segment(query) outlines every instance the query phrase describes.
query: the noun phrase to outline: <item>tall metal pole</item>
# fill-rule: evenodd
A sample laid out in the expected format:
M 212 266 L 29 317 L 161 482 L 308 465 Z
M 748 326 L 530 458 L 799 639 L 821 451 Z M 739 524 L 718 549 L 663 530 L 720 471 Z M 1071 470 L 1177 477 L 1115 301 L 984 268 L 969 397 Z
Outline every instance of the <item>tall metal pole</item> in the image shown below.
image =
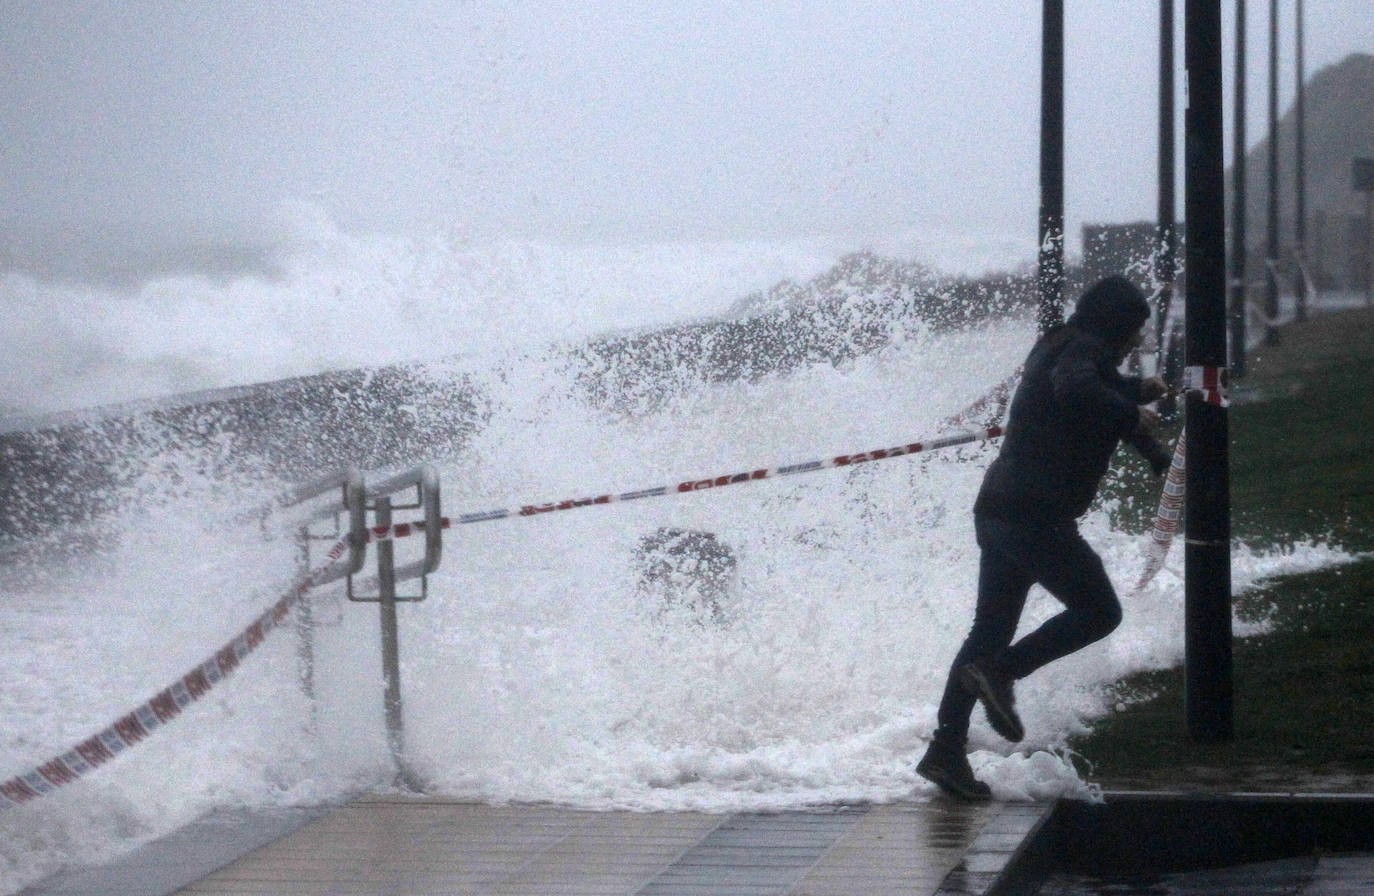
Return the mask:
M 1246 172 L 1246 0 L 1236 0 L 1236 22 L 1233 159 L 1232 166 L 1233 188 L 1230 301 L 1230 364 L 1233 377 L 1239 378 L 1245 375 L 1246 353 L 1246 213 L 1247 205 Z
M 1160 0 L 1158 191 L 1157 243 L 1155 258 L 1155 278 L 1160 290 L 1157 300 L 1157 371 L 1163 372 L 1168 361 L 1164 356 L 1165 328 L 1172 297 L 1176 270 L 1176 227 L 1175 196 L 1176 192 L 1175 155 L 1174 0 Z
M 1195 390 L 1186 398 L 1185 615 L 1185 670 L 1187 726 L 1191 738 L 1202 742 L 1229 741 L 1233 735 L 1230 540 L 1227 410 L 1220 401 L 1214 403 Z M 1226 280 L 1221 0 L 1185 0 L 1185 54 L 1189 91 L 1185 123 L 1186 317 L 1186 363 L 1207 383 L 1226 372 Z
M 1265 313 L 1270 322 L 1266 322 L 1265 337 L 1266 344 L 1273 345 L 1278 343 L 1278 331 L 1273 322 L 1277 320 L 1279 314 L 1278 275 L 1277 268 L 1279 251 L 1278 200 L 1279 187 L 1277 94 L 1278 90 L 1278 52 L 1277 43 L 1278 23 L 1277 0 L 1270 0 L 1268 124 L 1269 130 L 1268 165 L 1267 248 L 1266 266 L 1267 282 Z
M 1041 334 L 1063 320 L 1064 259 L 1064 130 L 1063 107 L 1063 0 L 1043 0 L 1039 240 L 1038 273 L 1039 299 L 1039 327 Z
M 1294 254 L 1300 268 L 1296 293 L 1296 320 L 1305 320 L 1307 315 L 1306 240 L 1305 163 L 1304 52 L 1303 0 L 1296 0 L 1296 20 L 1295 27 L 1296 49 L 1296 133 L 1295 156 L 1295 239 Z

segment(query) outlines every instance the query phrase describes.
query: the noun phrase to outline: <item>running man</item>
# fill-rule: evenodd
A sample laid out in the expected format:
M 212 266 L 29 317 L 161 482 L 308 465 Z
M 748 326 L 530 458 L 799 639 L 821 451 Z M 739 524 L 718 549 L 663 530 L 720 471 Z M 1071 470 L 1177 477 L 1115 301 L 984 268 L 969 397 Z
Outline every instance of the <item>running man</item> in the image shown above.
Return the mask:
M 981 552 L 977 601 L 972 629 L 954 659 L 939 709 L 937 730 L 916 771 L 947 792 L 967 800 L 989 800 L 990 787 L 973 776 L 965 748 L 972 709 L 981 700 L 991 727 L 1007 741 L 1019 742 L 1026 734 L 1015 707 L 1013 682 L 1110 634 L 1121 621 L 1121 606 L 1098 555 L 1079 534 L 1076 519 L 1087 511 L 1121 439 L 1133 442 L 1159 473 L 1168 465 L 1168 457 L 1149 434 L 1159 423 L 1158 413 L 1144 405 L 1167 394 L 1162 379 L 1123 376 L 1117 369 L 1138 344 L 1150 310 L 1142 292 L 1123 277 L 1108 277 L 1084 292 L 1069 320 L 1045 333 L 1031 350 L 1012 401 L 1000 453 L 987 470 L 974 506 L 975 531 Z M 1012 644 L 1030 587 L 1038 583 L 1065 606 L 1063 611 Z

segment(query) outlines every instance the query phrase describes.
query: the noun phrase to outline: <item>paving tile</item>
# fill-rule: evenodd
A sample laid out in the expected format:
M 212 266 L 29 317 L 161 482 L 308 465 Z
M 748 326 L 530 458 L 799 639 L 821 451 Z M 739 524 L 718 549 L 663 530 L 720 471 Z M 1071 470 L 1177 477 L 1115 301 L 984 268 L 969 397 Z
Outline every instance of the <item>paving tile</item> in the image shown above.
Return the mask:
M 955 867 L 991 812 L 985 807 L 921 803 L 923 811 L 914 811 L 908 806 L 875 807 L 807 873 L 794 892 L 808 896 L 846 896 L 853 893 L 933 893 L 948 873 Z
M 787 893 L 837 840 L 849 832 L 865 814 L 865 809 L 830 812 L 797 812 L 766 814 L 742 814 L 728 818 L 639 891 L 642 896 L 676 896 L 701 892 L 730 893 Z

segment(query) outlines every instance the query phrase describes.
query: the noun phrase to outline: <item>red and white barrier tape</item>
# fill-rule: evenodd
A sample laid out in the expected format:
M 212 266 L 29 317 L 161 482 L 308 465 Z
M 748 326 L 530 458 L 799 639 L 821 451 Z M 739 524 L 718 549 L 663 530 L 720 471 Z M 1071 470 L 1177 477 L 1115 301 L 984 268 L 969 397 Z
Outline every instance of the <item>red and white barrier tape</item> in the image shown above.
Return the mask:
M 519 516 L 528 517 L 551 512 L 673 494 L 694 492 L 730 485 L 826 469 L 851 466 L 865 462 L 897 457 L 1000 437 L 1004 433 L 1000 425 L 982 429 L 959 432 L 923 442 L 913 442 L 898 446 L 766 469 L 760 469 L 728 475 L 683 481 L 678 483 L 616 494 L 608 494 L 548 503 L 523 505 L 517 509 L 499 509 L 463 514 L 455 519 L 441 517 L 440 528 L 448 529 L 453 525 L 482 522 Z M 409 536 L 425 528 L 423 521 L 374 527 L 368 531 L 369 541 L 379 541 Z
M 1162 567 L 1179 525 L 1185 494 L 1185 448 L 1186 430 L 1180 433 L 1166 479 L 1159 503 L 1150 541 L 1146 550 L 1146 565 L 1135 587 L 1135 591 L 1139 592 L 1151 581 Z
M 1137 592 L 1143 589 L 1161 569 L 1179 525 L 1185 497 L 1186 466 L 1185 461 L 1186 430 L 1180 432 L 1161 496 L 1146 556 L 1146 565 L 1135 588 Z M 1225 408 L 1230 406 L 1227 396 L 1228 372 L 1226 368 L 1195 366 L 1185 368 L 1183 392 L 1199 392 L 1205 403 Z
M 1186 466 L 1185 461 L 1186 430 L 1180 432 L 1161 496 L 1146 555 L 1146 565 L 1135 587 L 1137 592 L 1143 589 L 1155 576 L 1162 567 L 1180 522 L 1185 495 Z M 1185 368 L 1182 392 L 1200 392 L 1203 402 L 1224 408 L 1229 407 L 1227 395 L 1228 373 L 1226 368 L 1199 366 Z
M 1229 407 L 1227 392 L 1229 381 L 1228 369 L 1223 367 L 1191 366 L 1184 369 L 1183 392 L 1199 392 L 1205 403 L 1222 407 Z
M 347 549 L 347 540 L 341 539 L 333 545 L 321 566 L 302 576 L 279 600 L 212 656 L 172 684 L 92 737 L 26 772 L 0 783 L 0 812 L 37 798 L 79 778 L 145 739 L 155 730 L 177 717 L 188 705 L 202 697 L 237 668 L 241 662 L 261 644 L 269 633 L 283 622 L 304 593 L 314 586 Z
M 329 550 L 324 563 L 301 578 L 277 602 L 215 654 L 162 691 L 87 740 L 24 773 L 0 783 L 0 811 L 33 800 L 79 778 L 138 743 L 180 714 L 184 708 L 201 697 L 226 677 L 288 616 L 295 604 L 345 552 L 348 542 L 342 538 Z M 550 512 L 672 494 L 694 492 L 724 486 L 893 458 L 1000 437 L 1004 432 L 998 425 L 983 429 L 960 432 L 925 441 L 777 467 L 694 480 L 628 492 L 533 505 L 463 514 L 456 520 L 460 525 L 519 516 L 534 516 Z M 368 529 L 368 540 L 374 542 L 405 537 L 426 529 L 423 520 Z M 440 528 L 449 529 L 453 520 L 443 516 Z

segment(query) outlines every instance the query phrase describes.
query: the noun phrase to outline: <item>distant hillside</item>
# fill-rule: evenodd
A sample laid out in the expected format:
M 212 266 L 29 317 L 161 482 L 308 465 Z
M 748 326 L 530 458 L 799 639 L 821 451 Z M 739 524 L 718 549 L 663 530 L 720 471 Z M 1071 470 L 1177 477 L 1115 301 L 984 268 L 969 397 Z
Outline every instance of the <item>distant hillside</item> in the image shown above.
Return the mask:
M 1305 119 L 1306 206 L 1308 219 L 1308 257 L 1322 287 L 1349 288 L 1362 282 L 1357 250 L 1364 211 L 1364 196 L 1352 191 L 1351 170 L 1353 157 L 1374 157 L 1374 54 L 1354 54 L 1317 72 L 1307 80 L 1304 97 Z M 1247 180 L 1246 224 L 1252 277 L 1259 267 L 1267 244 L 1268 170 L 1269 144 L 1266 119 L 1246 121 L 1249 134 L 1267 134 L 1246 156 Z M 1278 139 L 1281 255 L 1287 258 L 1294 240 L 1296 113 L 1295 106 L 1280 118 Z M 1262 79 L 1251 78 L 1251 89 L 1267 90 Z

